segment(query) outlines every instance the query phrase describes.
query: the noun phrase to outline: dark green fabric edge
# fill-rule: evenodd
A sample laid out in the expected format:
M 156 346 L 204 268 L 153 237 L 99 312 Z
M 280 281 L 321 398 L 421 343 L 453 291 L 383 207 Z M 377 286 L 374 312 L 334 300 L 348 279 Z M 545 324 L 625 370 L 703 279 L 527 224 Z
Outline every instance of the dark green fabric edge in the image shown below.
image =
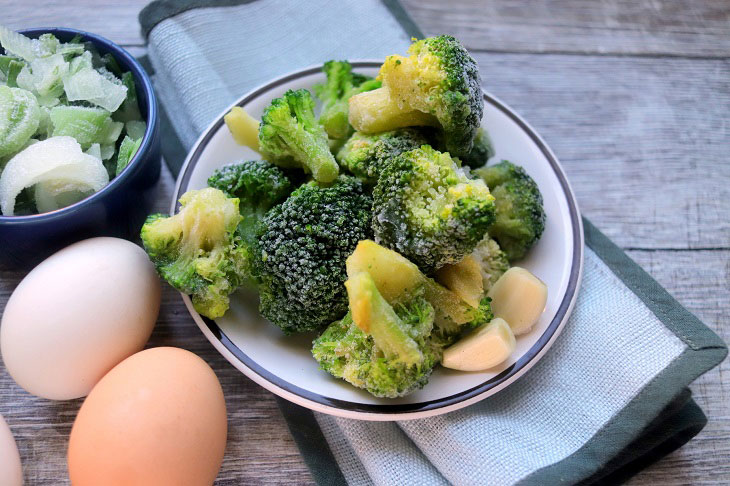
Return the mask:
M 400 24 L 406 33 L 412 37 L 419 38 L 424 38 L 425 36 L 421 30 L 402 6 L 398 0 L 380 0 L 393 16 Z
M 641 463 L 640 458 L 626 470 L 620 468 L 609 472 L 612 460 L 617 457 L 637 440 L 636 448 L 646 447 L 642 442 L 655 440 L 650 426 L 653 420 L 667 418 L 660 415 L 677 397 L 678 386 L 682 391 L 697 377 L 718 365 L 727 355 L 727 347 L 719 337 L 679 303 L 637 264 L 587 220 L 583 218 L 585 242 L 624 284 L 641 299 L 665 326 L 687 345 L 685 351 L 657 376 L 579 450 L 561 461 L 534 472 L 518 483 L 523 486 L 553 484 L 601 484 L 595 481 L 586 483 L 596 475 L 596 467 L 619 477 L 634 474 L 651 462 Z M 677 432 L 674 437 L 667 437 L 667 441 L 683 444 L 702 429 L 704 422 L 695 420 L 686 427 L 676 424 Z M 658 455 L 663 449 L 659 446 L 646 460 L 654 462 L 670 451 L 667 446 L 664 454 Z M 683 418 L 697 418 L 687 412 Z M 637 438 L 636 430 L 642 431 Z
M 197 8 L 236 6 L 252 2 L 257 0 L 155 0 L 143 8 L 138 15 L 138 19 L 141 26 L 141 32 L 145 40 L 152 29 L 160 22 L 168 18 L 189 10 Z
M 195 8 L 235 6 L 250 3 L 257 0 L 155 0 L 143 8 L 138 15 L 142 34 L 145 39 L 154 27 L 163 20 L 178 14 Z M 386 7 L 403 28 L 406 33 L 412 37 L 423 38 L 423 33 L 397 0 L 380 0 Z
M 630 444 L 605 466 L 588 479 L 580 483 L 580 485 L 603 486 L 609 486 L 623 483 L 636 474 L 670 453 L 684 445 L 703 429 L 707 422 L 707 417 L 691 397 L 690 389 L 685 389 L 676 399 L 655 418 L 644 433 Z

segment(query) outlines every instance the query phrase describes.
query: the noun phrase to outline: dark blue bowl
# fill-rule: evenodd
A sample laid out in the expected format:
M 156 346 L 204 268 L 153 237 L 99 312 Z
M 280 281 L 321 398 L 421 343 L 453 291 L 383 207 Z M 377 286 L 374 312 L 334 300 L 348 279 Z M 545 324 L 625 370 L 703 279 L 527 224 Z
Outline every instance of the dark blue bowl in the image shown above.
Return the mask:
M 19 32 L 34 39 L 45 33 L 51 33 L 65 43 L 78 34 L 85 41 L 93 43 L 101 55 L 111 53 L 123 71 L 130 71 L 134 78 L 140 111 L 147 124 L 147 130 L 139 150 L 125 169 L 106 186 L 96 193 L 70 206 L 51 212 L 34 215 L 6 217 L 0 215 L 0 268 L 29 268 L 56 251 L 76 241 L 95 236 L 113 236 L 129 239 L 137 238 L 141 227 L 154 202 L 156 184 L 159 179 L 161 161 L 159 119 L 157 102 L 150 79 L 138 61 L 125 50 L 111 41 L 92 33 L 66 28 L 31 28 Z

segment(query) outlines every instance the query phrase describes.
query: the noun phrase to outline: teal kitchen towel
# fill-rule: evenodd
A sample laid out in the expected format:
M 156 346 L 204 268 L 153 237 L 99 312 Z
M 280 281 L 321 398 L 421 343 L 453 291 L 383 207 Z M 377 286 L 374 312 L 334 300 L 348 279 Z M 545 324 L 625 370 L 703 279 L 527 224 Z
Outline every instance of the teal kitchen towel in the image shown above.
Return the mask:
M 590 223 L 584 219 L 586 246 L 583 283 L 573 314 L 553 348 L 532 370 L 503 392 L 465 409 L 422 420 L 376 423 L 331 417 L 279 400 L 279 404 L 307 464 L 318 484 L 487 484 L 492 485 L 617 484 L 678 447 L 701 431 L 707 419 L 691 398 L 686 385 L 724 359 L 728 349 L 718 337 L 684 308 Z M 148 60 L 165 115 L 163 151 L 171 170 L 176 174 L 187 152 L 202 131 L 223 110 L 244 93 L 284 73 L 331 59 L 378 58 L 407 49 L 411 38 L 423 36 L 396 1 L 362 0 L 268 0 L 154 1 L 140 13 L 140 22 L 148 41 Z

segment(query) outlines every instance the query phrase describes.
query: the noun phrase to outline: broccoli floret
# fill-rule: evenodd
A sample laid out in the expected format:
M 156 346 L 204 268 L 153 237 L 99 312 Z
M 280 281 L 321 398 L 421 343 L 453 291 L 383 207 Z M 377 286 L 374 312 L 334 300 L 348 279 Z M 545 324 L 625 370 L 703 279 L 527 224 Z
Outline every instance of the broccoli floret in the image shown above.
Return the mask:
M 351 134 L 352 129 L 348 121 L 348 101 L 351 96 L 382 87 L 380 82 L 363 75 L 352 73 L 352 65 L 346 61 L 336 61 L 332 60 L 324 63 L 323 70 L 327 77 L 326 83 L 313 86 L 315 93 L 322 101 L 324 106 L 320 115 L 319 121 L 331 139 L 345 139 Z
M 446 264 L 458 262 L 466 255 L 472 252 L 494 220 L 494 198 L 482 180 L 468 178 L 464 169 L 458 167 L 448 153 L 441 153 L 427 146 L 396 156 L 382 173 L 373 191 L 373 228 L 377 242 L 400 253 L 415 263 L 427 274 Z
M 382 297 L 369 274 L 363 272 L 347 281 L 351 311 L 342 320 L 334 322 L 314 341 L 312 352 L 322 369 L 376 396 L 393 398 L 405 395 L 425 385 L 434 367 L 440 359 L 440 350 L 429 341 L 434 320 L 434 309 L 424 297 L 423 288 L 416 289 L 408 296 L 392 306 Z
M 349 103 L 349 121 L 356 130 L 366 133 L 373 133 L 390 130 L 401 127 L 423 125 L 440 127 L 443 132 L 443 141 L 448 152 L 459 157 L 469 154 L 482 117 L 484 104 L 477 64 L 458 40 L 450 36 L 443 35 L 416 41 L 408 50 L 409 57 L 390 55 L 381 67 L 378 79 L 383 80 L 381 88 L 351 97 Z
M 544 229 L 546 217 L 543 206 L 543 198 L 535 181 L 527 174 L 523 168 L 504 160 L 495 165 L 478 169 L 473 173 L 483 179 L 495 197 L 496 219 L 488 230 L 491 237 L 495 239 L 510 261 L 518 260 L 523 257 L 542 235 Z
M 264 111 L 259 129 L 259 149 L 264 158 L 282 167 L 298 167 L 311 174 L 315 180 L 322 182 L 331 182 L 337 177 L 339 168 L 329 148 L 327 134 L 315 119 L 314 110 L 315 103 L 307 89 L 294 90 L 289 90 L 280 98 L 275 98 Z
M 404 152 L 418 148 L 428 143 L 426 137 L 418 129 L 405 128 L 398 130 L 369 135 L 358 132 L 354 133 L 352 136 L 338 152 L 336 158 L 340 165 L 345 168 L 368 184 L 374 185 L 385 166 L 389 164 L 392 158 Z
M 459 157 L 463 164 L 473 169 L 481 167 L 485 165 L 489 159 L 493 157 L 495 153 L 491 139 L 487 131 L 482 128 L 478 129 L 471 151 L 467 154 Z
M 249 247 L 242 245 L 235 231 L 241 218 L 238 207 L 238 198 L 228 198 L 221 190 L 210 188 L 186 192 L 180 199 L 181 210 L 171 218 L 161 214 L 150 215 L 141 230 L 143 246 L 160 274 L 171 286 L 191 296 L 196 311 L 209 318 L 221 317 L 229 307 L 229 295 L 248 277 L 250 258 Z
M 347 297 L 343 284 L 346 279 L 345 261 L 360 240 L 368 238 L 371 233 L 371 197 L 364 193 L 360 180 L 349 176 L 341 176 L 328 188 L 311 181 L 296 189 L 286 201 L 274 207 L 262 218 L 257 231 L 258 242 L 256 263 L 257 273 L 262 282 L 260 286 L 260 308 L 262 315 L 287 333 L 318 329 L 343 316 L 347 311 Z
M 472 255 L 479 264 L 482 277 L 483 287 L 484 293 L 487 293 L 494 284 L 509 268 L 509 261 L 505 252 L 501 250 L 497 242 L 487 235 L 476 247 Z
M 246 160 L 227 165 L 214 171 L 208 180 L 208 185 L 221 190 L 229 197 L 239 198 L 239 209 L 242 219 L 238 227 L 239 232 L 246 244 L 253 244 L 255 240 L 255 228 L 256 224 L 270 208 L 284 200 L 291 193 L 293 188 L 292 183 L 282 169 L 262 160 Z

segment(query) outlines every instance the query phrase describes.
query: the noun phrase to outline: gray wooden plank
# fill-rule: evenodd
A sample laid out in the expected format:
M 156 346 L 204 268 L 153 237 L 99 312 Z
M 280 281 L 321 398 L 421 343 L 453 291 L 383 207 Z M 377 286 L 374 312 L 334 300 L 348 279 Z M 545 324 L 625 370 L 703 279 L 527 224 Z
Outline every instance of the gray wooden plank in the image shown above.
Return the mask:
M 476 53 L 485 88 L 510 105 L 537 129 L 554 151 L 566 169 L 582 211 L 621 246 L 645 248 L 685 248 L 730 247 L 730 165 L 728 158 L 730 151 L 730 62 L 726 60 L 701 60 L 518 54 Z
M 52 0 L 35 0 L 20 2 L 16 0 L 0 0 L 1 24 L 16 30 L 33 27 L 65 27 L 83 30 L 98 34 L 122 45 L 144 45 L 137 19 L 138 13 L 150 1 L 146 0 L 126 0 L 122 1 L 106 0 L 84 0 L 72 2 L 60 2 Z
M 633 486 L 676 485 L 714 485 L 730 483 L 730 383 L 730 360 L 726 359 L 715 369 L 696 380 L 691 387 L 695 399 L 710 420 L 705 429 L 689 443 L 641 473 L 629 483 Z M 680 302 L 723 338 L 726 343 L 730 341 L 730 250 L 716 251 L 628 251 L 629 255 L 644 268 Z
M 517 2 L 507 2 L 499 0 L 468 0 L 445 2 L 438 0 L 403 0 L 403 4 L 416 22 L 427 35 L 447 33 L 457 36 L 471 49 L 479 50 L 521 52 L 564 52 L 602 54 L 608 53 L 637 55 L 706 56 L 727 57 L 730 53 L 730 4 L 723 0 L 673 0 L 647 1 L 620 0 L 608 1 L 562 0 L 528 0 Z

